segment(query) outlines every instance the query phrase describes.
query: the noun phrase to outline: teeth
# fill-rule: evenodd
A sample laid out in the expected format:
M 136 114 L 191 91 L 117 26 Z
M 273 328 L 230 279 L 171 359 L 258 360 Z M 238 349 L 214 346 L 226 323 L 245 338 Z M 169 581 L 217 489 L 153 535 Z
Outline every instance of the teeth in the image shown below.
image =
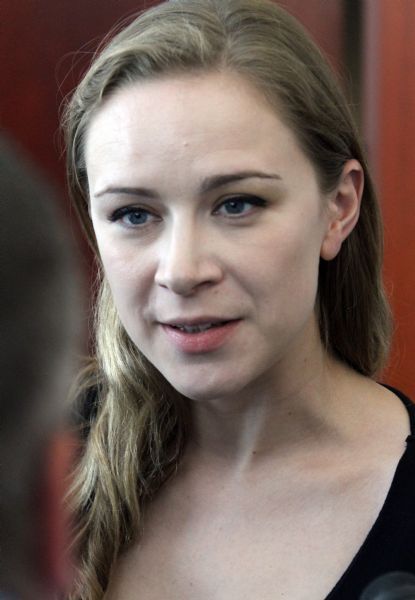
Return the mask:
M 205 331 L 213 327 L 218 325 L 219 324 L 206 323 L 208 324 L 203 324 L 195 326 L 184 326 L 178 325 L 176 326 L 178 329 L 187 333 L 196 333 Z

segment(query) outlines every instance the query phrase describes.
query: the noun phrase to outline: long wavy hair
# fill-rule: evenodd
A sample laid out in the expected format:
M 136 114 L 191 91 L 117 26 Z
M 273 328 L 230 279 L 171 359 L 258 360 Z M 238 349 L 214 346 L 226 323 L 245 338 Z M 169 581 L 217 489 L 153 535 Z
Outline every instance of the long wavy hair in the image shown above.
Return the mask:
M 327 350 L 359 372 L 371 376 L 381 368 L 387 354 L 390 331 L 390 316 L 382 285 L 381 272 L 383 240 L 380 214 L 366 160 L 348 104 L 325 59 L 299 23 L 282 9 L 268 0 L 173 0 L 143 12 L 126 27 L 106 40 L 66 107 L 64 119 L 67 149 L 67 170 L 71 196 L 92 247 L 98 252 L 88 210 L 88 181 L 84 154 L 85 136 L 92 117 L 109 96 L 121 88 L 148 79 L 189 72 L 228 71 L 240 74 L 264 94 L 277 113 L 292 130 L 316 170 L 322 193 L 335 188 L 347 159 L 356 158 L 364 169 L 365 185 L 359 221 L 334 260 L 320 263 L 317 305 L 321 338 Z M 186 402 L 142 355 L 127 334 L 118 316 L 105 276 L 101 274 L 96 306 L 96 344 L 94 355 L 79 379 L 78 398 L 91 404 L 85 422 L 84 442 L 71 494 L 79 562 L 72 600 L 97 600 L 103 597 L 115 560 L 129 543 L 139 539 L 143 508 L 176 468 L 186 441 Z

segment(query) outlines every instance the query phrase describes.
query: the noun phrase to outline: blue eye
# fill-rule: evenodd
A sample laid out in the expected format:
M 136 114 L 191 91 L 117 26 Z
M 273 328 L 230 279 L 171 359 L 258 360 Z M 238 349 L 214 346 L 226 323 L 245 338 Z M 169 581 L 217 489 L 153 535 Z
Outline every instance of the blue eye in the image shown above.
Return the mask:
M 146 225 L 149 221 L 153 220 L 155 216 L 147 210 L 142 208 L 132 207 L 124 207 L 116 210 L 110 217 L 110 222 L 115 222 L 119 221 L 128 227 L 138 227 Z
M 266 201 L 260 198 L 253 196 L 241 196 L 237 197 L 230 198 L 221 203 L 215 212 L 222 215 L 227 216 L 243 216 L 251 213 L 254 207 L 263 207 L 266 205 Z

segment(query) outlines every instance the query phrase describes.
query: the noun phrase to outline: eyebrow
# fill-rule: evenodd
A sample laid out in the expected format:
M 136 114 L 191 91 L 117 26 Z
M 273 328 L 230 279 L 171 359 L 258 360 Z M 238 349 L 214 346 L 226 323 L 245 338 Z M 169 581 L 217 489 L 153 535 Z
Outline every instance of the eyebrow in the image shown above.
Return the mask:
M 233 173 L 210 176 L 203 180 L 200 186 L 200 193 L 205 194 L 220 187 L 236 182 L 248 179 L 258 179 L 277 180 L 281 181 L 282 177 L 278 174 L 259 171 L 242 171 Z M 153 199 L 160 199 L 159 195 L 154 189 L 143 187 L 109 186 L 98 192 L 93 197 L 100 197 L 106 194 L 121 194 L 141 196 Z

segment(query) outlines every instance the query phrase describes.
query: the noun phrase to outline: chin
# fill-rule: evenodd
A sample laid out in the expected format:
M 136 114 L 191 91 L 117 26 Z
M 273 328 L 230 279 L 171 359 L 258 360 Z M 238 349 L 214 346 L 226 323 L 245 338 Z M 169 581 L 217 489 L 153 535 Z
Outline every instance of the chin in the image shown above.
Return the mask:
M 163 374 L 172 387 L 185 397 L 195 401 L 210 401 L 232 396 L 241 392 L 246 386 L 245 382 L 237 381 L 229 378 L 229 374 L 225 375 L 222 373 L 214 373 L 213 369 L 208 373 L 204 374 L 192 375 L 187 378 L 181 377 L 177 377 L 177 373 L 174 374 L 165 372 Z
M 189 381 L 177 380 L 177 378 L 170 378 L 165 376 L 167 380 L 174 389 L 185 397 L 195 401 L 205 401 L 224 396 L 224 390 L 222 385 L 207 385 L 202 382 L 204 381 Z

